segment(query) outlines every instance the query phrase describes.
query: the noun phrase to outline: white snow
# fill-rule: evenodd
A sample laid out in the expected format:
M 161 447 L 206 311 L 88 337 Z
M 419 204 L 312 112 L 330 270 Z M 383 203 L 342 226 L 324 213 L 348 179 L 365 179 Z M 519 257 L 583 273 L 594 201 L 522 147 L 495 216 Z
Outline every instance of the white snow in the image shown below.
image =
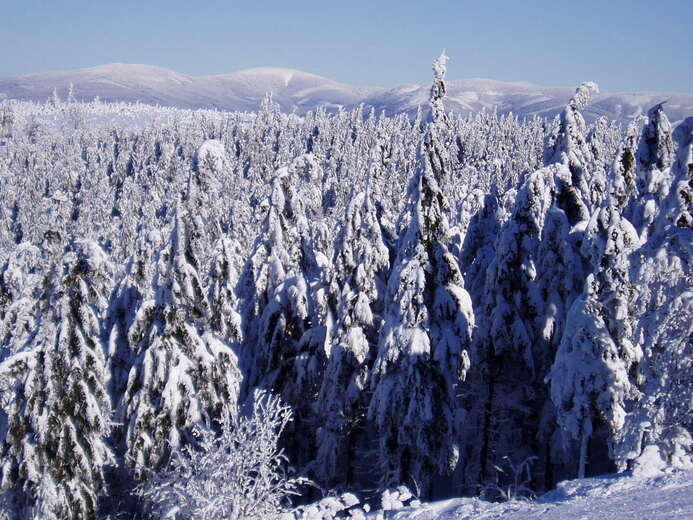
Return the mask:
M 426 504 L 420 507 L 403 509 L 386 517 L 393 520 L 593 520 L 690 520 L 693 516 L 693 470 L 656 473 L 650 477 L 638 477 L 626 475 L 613 475 L 563 482 L 554 490 L 533 501 L 513 501 L 501 503 L 485 502 L 477 498 L 461 498 Z M 385 518 L 381 511 L 370 514 L 367 518 Z
M 334 109 L 340 107 L 354 107 L 362 103 L 390 113 L 408 112 L 412 114 L 428 100 L 429 85 L 402 85 L 391 88 L 353 86 L 299 70 L 271 67 L 259 67 L 226 74 L 191 76 L 160 67 L 136 64 L 116 63 L 71 71 L 42 73 L 0 79 L 0 97 L 40 101 L 50 98 L 54 89 L 65 99 L 71 83 L 76 99 L 89 101 L 97 96 L 106 101 L 137 101 L 186 108 L 213 108 L 238 111 L 256 110 L 267 92 L 271 92 L 284 111 L 296 109 L 301 113 L 313 110 L 320 104 Z M 513 113 L 521 117 L 537 115 L 552 117 L 561 112 L 575 90 L 569 87 L 545 87 L 525 82 L 505 82 L 487 79 L 473 78 L 448 82 L 446 107 L 463 114 L 485 110 L 497 110 L 501 113 Z M 596 96 L 583 114 L 588 123 L 601 115 L 622 120 L 631 119 L 664 99 L 668 100 L 667 110 L 674 126 L 693 111 L 693 93 L 638 93 L 604 92 Z

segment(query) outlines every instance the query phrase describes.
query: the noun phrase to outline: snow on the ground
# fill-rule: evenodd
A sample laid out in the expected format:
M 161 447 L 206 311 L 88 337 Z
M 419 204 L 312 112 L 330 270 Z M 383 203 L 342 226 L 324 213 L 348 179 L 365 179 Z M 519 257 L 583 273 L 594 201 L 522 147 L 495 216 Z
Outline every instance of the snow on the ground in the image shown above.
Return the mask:
M 615 475 L 563 482 L 554 490 L 533 501 L 516 501 L 501 503 L 489 503 L 476 498 L 455 499 L 423 505 L 417 508 L 408 508 L 404 510 L 372 513 L 369 518 L 395 520 L 597 520 L 693 520 L 693 470 L 679 470 L 648 477 Z

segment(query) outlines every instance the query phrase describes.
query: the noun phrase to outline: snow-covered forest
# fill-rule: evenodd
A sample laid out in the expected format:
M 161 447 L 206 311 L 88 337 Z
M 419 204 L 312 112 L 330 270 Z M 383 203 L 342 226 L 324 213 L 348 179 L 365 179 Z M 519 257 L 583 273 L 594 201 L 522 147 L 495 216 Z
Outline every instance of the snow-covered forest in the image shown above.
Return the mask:
M 637 468 L 640 463 L 690 467 L 693 450 L 693 116 L 672 128 L 662 104 L 625 126 L 602 118 L 588 126 L 581 114 L 598 85 L 582 83 L 560 117 L 523 119 L 487 111 L 460 118 L 444 110 L 446 57 L 436 59 L 429 103 L 416 117 L 381 115 L 367 108 L 285 115 L 268 95 L 257 113 L 201 111 L 53 98 L 45 103 L 0 101 L 0 518 L 206 518 L 264 518 L 331 495 L 363 504 L 404 488 L 423 500 L 469 495 L 495 500 L 544 493 L 562 480 Z

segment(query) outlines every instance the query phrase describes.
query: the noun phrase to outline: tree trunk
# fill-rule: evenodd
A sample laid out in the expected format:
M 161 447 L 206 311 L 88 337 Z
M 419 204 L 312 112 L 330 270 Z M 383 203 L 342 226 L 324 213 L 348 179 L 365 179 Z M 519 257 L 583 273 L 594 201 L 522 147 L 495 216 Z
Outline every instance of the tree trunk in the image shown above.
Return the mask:
M 589 439 L 591 435 L 592 431 L 592 427 L 590 419 L 586 419 L 582 425 L 581 446 L 580 450 L 578 478 L 585 478 L 585 468 L 587 464 L 588 451 Z

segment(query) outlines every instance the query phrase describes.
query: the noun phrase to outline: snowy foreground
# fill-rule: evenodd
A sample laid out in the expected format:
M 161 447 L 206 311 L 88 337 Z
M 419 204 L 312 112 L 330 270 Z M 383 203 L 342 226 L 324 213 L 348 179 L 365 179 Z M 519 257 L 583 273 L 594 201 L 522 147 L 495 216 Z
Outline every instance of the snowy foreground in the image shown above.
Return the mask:
M 544 520 L 622 520 L 693 519 L 693 470 L 672 472 L 648 477 L 640 477 L 616 475 L 566 481 L 559 484 L 557 488 L 534 501 L 515 501 L 500 503 L 489 503 L 476 498 L 454 499 L 393 511 L 371 513 L 367 518 L 377 518 L 403 520 L 490 520 L 494 519 L 511 520 L 539 519 Z

